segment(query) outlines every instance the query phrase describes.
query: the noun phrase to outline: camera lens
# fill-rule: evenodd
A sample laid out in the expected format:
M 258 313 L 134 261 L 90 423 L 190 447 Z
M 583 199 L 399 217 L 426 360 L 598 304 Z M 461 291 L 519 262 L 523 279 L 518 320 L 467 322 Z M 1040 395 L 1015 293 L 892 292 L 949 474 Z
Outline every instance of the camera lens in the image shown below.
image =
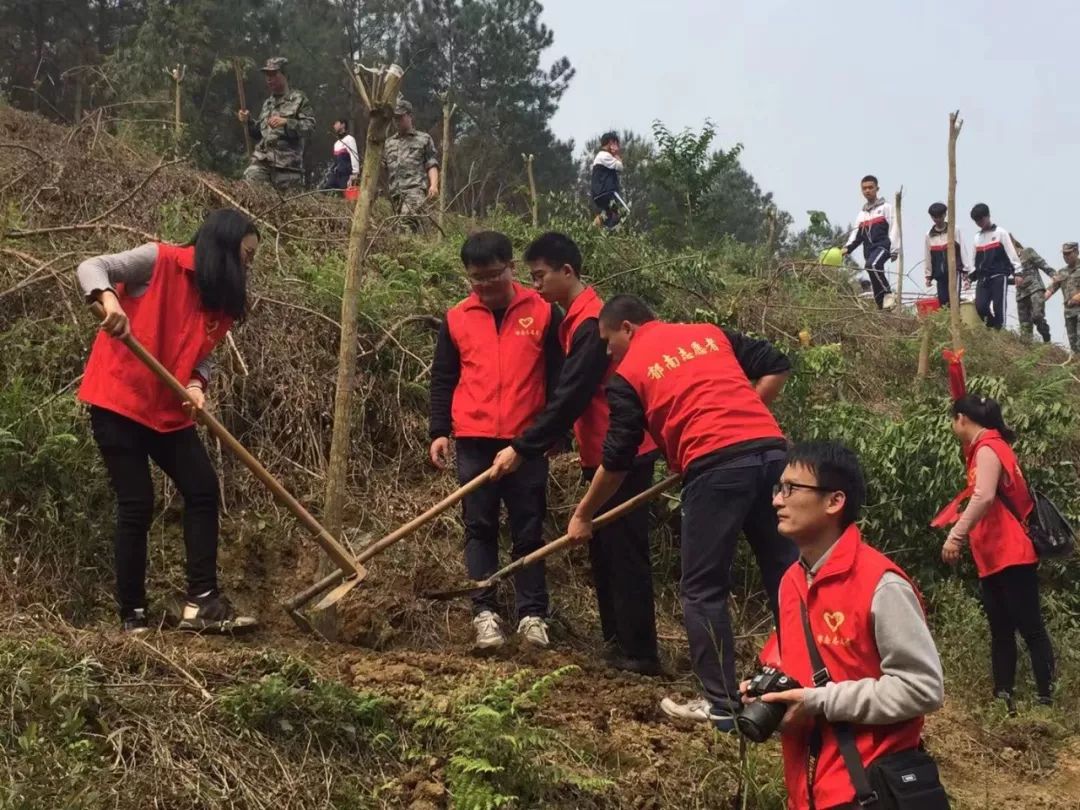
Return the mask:
M 744 706 L 735 719 L 736 724 L 740 732 L 749 740 L 756 743 L 761 743 L 767 740 L 780 725 L 787 707 L 783 704 L 765 703 L 759 700 Z

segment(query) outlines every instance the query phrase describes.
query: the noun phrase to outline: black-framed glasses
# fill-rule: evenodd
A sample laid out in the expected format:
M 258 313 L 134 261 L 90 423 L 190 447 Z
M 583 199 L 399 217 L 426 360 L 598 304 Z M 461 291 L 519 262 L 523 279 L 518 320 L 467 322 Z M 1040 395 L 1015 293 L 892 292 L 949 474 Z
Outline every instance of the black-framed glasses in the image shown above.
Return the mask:
M 485 270 L 482 274 L 478 275 L 468 272 L 467 275 L 471 284 L 475 286 L 483 286 L 499 282 L 504 276 L 510 268 L 509 263 L 496 271 Z
M 836 490 L 826 487 L 788 482 L 781 482 L 773 486 L 772 493 L 774 498 L 781 495 L 785 499 L 790 497 L 793 492 L 798 489 L 830 493 Z

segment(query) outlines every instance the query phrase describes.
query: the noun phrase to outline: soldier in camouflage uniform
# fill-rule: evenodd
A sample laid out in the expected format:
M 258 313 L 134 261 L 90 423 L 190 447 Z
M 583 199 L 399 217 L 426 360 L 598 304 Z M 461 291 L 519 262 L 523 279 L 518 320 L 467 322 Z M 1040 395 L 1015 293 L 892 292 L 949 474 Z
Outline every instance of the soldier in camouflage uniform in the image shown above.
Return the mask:
M 1061 249 L 1067 265 L 1057 274 L 1045 293 L 1047 301 L 1060 287 L 1063 293 L 1065 310 L 1065 323 L 1071 351 L 1075 355 L 1080 353 L 1080 253 L 1077 242 L 1066 242 Z
M 264 102 L 257 120 L 252 122 L 248 110 L 240 110 L 239 119 L 247 125 L 252 138 L 256 145 L 249 165 L 244 173 L 244 179 L 250 182 L 271 184 L 279 191 L 303 188 L 303 158 L 305 142 L 315 128 L 315 119 L 310 102 L 302 91 L 290 89 L 285 71 L 288 61 L 282 57 L 272 57 L 260 70 L 264 73 L 270 95 Z
M 1018 250 L 1023 272 L 1014 276 L 1016 301 L 1021 336 L 1030 341 L 1033 337 L 1033 327 L 1038 331 L 1044 343 L 1049 343 L 1051 339 L 1049 325 L 1045 317 L 1045 284 L 1040 273 L 1044 273 L 1053 280 L 1055 274 L 1053 270 L 1032 247 L 1024 247 L 1013 237 L 1014 243 Z
M 389 193 L 395 211 L 413 231 L 419 228 L 419 215 L 427 201 L 437 197 L 439 189 L 439 163 L 433 139 L 426 133 L 416 131 L 413 124 L 413 107 L 407 100 L 399 99 L 394 110 L 397 132 L 386 141 L 383 162 L 387 171 Z

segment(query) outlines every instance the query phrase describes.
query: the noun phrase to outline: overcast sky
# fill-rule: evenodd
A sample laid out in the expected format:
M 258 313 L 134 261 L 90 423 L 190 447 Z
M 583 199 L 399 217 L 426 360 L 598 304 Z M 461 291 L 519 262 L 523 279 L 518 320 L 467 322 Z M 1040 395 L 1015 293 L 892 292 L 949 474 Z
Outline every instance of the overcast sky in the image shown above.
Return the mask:
M 804 227 L 807 209 L 823 209 L 834 224 L 851 224 L 862 202 L 858 185 L 863 174 L 877 174 L 887 200 L 903 185 L 905 257 L 908 271 L 922 259 L 929 203 L 947 198 L 947 113 L 959 108 L 964 122 L 958 149 L 958 220 L 970 242 L 975 230 L 968 213 L 975 202 L 987 202 L 997 223 L 1037 250 L 1053 267 L 1061 266 L 1060 243 L 1080 238 L 1075 220 L 1077 167 L 1080 163 L 1080 94 L 1077 90 L 1080 4 L 1054 1 L 946 0 L 873 3 L 836 0 L 814 3 L 792 1 L 644 0 L 546 0 L 543 18 L 556 34 L 551 56 L 567 55 L 578 71 L 552 124 L 559 137 L 573 137 L 579 150 L 587 139 L 613 127 L 648 132 L 655 118 L 674 129 L 700 128 L 707 117 L 717 124 L 719 146 L 744 143 L 743 163 L 763 188 Z M 1060 292 L 1048 307 L 1054 342 L 1065 340 Z M 1015 304 L 1009 300 L 1008 322 L 1015 327 Z

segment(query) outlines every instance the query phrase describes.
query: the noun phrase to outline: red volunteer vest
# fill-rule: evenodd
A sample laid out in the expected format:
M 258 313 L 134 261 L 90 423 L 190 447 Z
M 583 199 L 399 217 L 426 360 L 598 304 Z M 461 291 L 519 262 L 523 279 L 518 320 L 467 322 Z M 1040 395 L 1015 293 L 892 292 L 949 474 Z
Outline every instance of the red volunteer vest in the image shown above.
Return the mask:
M 813 669 L 807 649 L 800 608 L 801 601 L 805 601 L 818 649 L 833 681 L 842 681 L 881 677 L 881 658 L 876 645 L 871 609 L 874 592 L 883 574 L 890 571 L 908 579 L 905 573 L 880 552 L 864 543 L 855 524 L 846 529 L 808 589 L 805 571 L 797 561 L 783 576 L 779 592 L 780 621 L 779 626 L 781 669 L 802 684 L 813 685 Z M 831 726 L 822 722 L 822 748 L 817 763 L 813 790 L 815 808 L 828 808 L 853 801 L 856 795 Z M 853 726 L 857 748 L 865 765 L 884 755 L 918 747 L 924 720 L 920 717 L 900 723 L 880 726 Z M 781 735 L 789 810 L 809 810 L 808 761 L 811 728 Z
M 551 306 L 537 293 L 514 283 L 514 295 L 497 332 L 494 316 L 475 293 L 448 311 L 447 320 L 450 335 L 460 355 L 460 376 L 452 401 L 452 427 L 455 437 L 511 439 L 520 434 L 544 407 L 546 392 L 546 368 L 544 356 L 544 337 L 551 320 Z
M 602 463 L 602 445 L 609 426 L 609 408 L 603 386 L 599 386 L 582 415 L 574 422 L 574 433 L 578 445 L 581 467 L 586 468 L 596 468 Z M 583 323 L 590 319 L 597 319 L 604 303 L 592 287 L 587 287 L 571 304 L 559 328 L 560 343 L 565 355 L 569 355 L 572 343 L 577 331 Z M 650 452 L 657 447 L 652 437 L 647 434 L 638 451 L 638 455 Z M 605 377 L 605 382 L 615 370 L 612 364 Z
M 643 325 L 636 330 L 627 353 L 617 371 L 637 393 L 645 411 L 648 431 L 664 454 L 673 472 L 681 473 L 695 460 L 710 453 L 744 442 L 769 438 L 784 439 L 779 425 L 744 373 L 724 332 L 712 324 L 682 324 L 654 321 Z
M 1006 497 L 1012 506 L 1026 521 L 1034 505 L 1014 451 L 997 431 L 987 429 L 981 433 L 966 451 L 968 486 L 933 519 L 931 526 L 940 527 L 956 523 L 961 513 L 960 505 L 971 496 L 975 487 L 977 451 L 984 446 L 990 447 L 998 457 L 1003 467 L 996 498 L 982 518 L 969 531 L 969 543 L 979 578 L 990 576 L 1008 567 L 1037 563 L 1038 558 L 1025 527 L 1002 502 L 1002 497 Z
M 194 276 L 194 248 L 159 243 L 157 258 L 147 290 L 139 297 L 126 297 L 122 284 L 117 285 L 117 297 L 129 318 L 131 334 L 183 384 L 191 379 L 196 366 L 209 355 L 231 326 L 232 318 L 223 314 L 206 312 L 202 307 Z M 119 340 L 99 332 L 92 348 L 78 396 L 81 401 L 118 413 L 158 432 L 171 432 L 191 426 L 194 422 L 186 416 L 176 395 Z

